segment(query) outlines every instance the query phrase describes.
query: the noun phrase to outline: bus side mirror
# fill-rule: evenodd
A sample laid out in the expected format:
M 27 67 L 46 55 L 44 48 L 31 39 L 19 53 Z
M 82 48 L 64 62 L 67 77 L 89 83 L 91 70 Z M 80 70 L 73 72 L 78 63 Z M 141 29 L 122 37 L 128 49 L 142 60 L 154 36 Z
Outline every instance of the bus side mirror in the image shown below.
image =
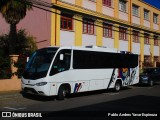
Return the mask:
M 29 61 L 29 57 L 28 56 L 26 61 L 28 62 Z
M 64 59 L 64 55 L 62 54 L 60 54 L 60 60 L 63 61 Z

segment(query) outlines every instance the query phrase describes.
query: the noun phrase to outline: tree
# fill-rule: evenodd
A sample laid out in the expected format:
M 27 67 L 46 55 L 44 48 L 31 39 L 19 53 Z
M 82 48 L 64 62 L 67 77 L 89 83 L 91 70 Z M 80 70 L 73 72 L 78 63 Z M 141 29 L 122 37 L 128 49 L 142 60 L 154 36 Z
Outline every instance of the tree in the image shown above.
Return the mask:
M 17 31 L 16 26 L 26 15 L 27 10 L 31 10 L 32 8 L 31 4 L 26 4 L 26 0 L 0 0 L 0 11 L 8 24 L 10 24 L 9 42 L 9 53 L 11 54 L 15 54 L 15 51 L 17 39 Z
M 29 55 L 37 49 L 36 42 L 36 38 L 31 35 L 28 34 L 25 29 L 21 29 L 17 31 L 17 41 L 15 49 L 15 53 L 19 55 L 19 54 L 23 54 L 28 53 Z M 9 34 L 3 34 L 5 35 L 1 35 L 0 38 L 0 56 L 3 56 L 4 57 L 9 55 Z
M 18 60 L 17 62 L 11 62 L 9 56 L 8 58 L 9 52 L 9 34 L 6 34 L 0 35 L 0 79 L 10 79 L 10 77 L 14 74 L 16 74 L 20 78 L 25 68 L 26 64 L 27 57 L 28 57 L 37 49 L 36 42 L 36 38 L 31 35 L 27 33 L 25 29 L 21 29 L 17 31 L 17 41 L 15 50 L 17 55 L 19 55 Z M 13 65 L 18 68 L 16 72 L 14 73 L 11 72 L 10 66 L 11 64 L 15 64 Z

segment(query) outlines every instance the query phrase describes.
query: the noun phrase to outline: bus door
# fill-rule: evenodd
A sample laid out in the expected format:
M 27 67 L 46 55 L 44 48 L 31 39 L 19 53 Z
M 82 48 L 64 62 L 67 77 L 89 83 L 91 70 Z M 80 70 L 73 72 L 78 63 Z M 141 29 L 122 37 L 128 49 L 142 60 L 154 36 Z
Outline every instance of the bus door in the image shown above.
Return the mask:
M 71 50 L 67 49 L 62 49 L 64 50 L 60 50 L 55 59 L 52 65 L 49 76 L 50 76 L 51 84 L 50 95 L 58 94 L 54 92 L 57 92 L 60 85 L 66 82 L 71 80 L 72 74 L 71 76 L 69 72 L 71 60 Z M 55 86 L 52 85 L 54 84 Z

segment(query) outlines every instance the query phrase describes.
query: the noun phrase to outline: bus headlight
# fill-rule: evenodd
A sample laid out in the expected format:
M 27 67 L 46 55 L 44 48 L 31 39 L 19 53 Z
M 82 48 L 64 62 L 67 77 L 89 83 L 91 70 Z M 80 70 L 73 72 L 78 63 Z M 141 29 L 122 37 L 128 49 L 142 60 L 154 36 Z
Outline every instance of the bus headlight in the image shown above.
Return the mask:
M 37 86 L 43 86 L 47 84 L 47 82 L 39 82 L 41 83 L 36 83 Z

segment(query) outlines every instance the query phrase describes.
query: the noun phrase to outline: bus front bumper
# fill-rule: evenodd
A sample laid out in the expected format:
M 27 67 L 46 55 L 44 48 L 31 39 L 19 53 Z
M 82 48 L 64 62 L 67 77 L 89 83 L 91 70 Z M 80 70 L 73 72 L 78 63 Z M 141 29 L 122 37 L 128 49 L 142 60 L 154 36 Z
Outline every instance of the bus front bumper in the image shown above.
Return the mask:
M 50 92 L 46 89 L 44 89 L 48 87 L 44 86 L 38 86 L 38 87 L 35 85 L 27 85 L 22 83 L 22 92 L 24 93 L 37 95 L 46 96 L 50 96 L 49 93 Z

